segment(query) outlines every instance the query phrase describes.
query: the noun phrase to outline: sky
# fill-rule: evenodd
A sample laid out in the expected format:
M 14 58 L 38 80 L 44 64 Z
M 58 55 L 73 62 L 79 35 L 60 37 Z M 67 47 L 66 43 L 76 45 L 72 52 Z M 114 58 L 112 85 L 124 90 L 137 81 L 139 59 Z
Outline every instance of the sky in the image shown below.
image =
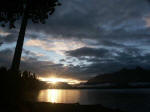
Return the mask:
M 75 78 L 77 79 L 86 80 L 99 74 L 108 73 L 116 71 L 122 68 L 134 68 L 138 66 L 148 69 L 150 68 L 150 1 L 148 0 L 60 0 L 62 6 L 57 7 L 55 13 L 49 17 L 45 24 L 33 24 L 30 20 L 28 23 L 25 39 L 23 51 L 21 61 L 21 70 L 27 70 L 35 73 L 42 77 L 56 76 L 59 77 Z M 14 51 L 19 30 L 20 26 L 20 21 L 17 21 L 15 29 L 4 28 L 0 27 L 0 66 L 10 67 Z

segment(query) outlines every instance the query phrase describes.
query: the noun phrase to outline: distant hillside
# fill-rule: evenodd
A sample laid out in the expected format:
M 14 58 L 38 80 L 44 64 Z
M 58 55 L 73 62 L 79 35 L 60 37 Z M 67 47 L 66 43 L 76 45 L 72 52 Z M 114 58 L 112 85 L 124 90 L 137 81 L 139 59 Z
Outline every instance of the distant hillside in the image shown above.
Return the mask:
M 141 68 L 142 67 L 138 67 L 135 69 L 123 69 L 117 72 L 104 74 L 100 74 L 97 76 L 89 80 L 88 81 L 86 84 L 86 85 L 101 84 L 108 83 L 120 85 L 128 85 L 130 83 L 148 83 L 146 82 L 150 83 L 150 70 L 146 70 Z

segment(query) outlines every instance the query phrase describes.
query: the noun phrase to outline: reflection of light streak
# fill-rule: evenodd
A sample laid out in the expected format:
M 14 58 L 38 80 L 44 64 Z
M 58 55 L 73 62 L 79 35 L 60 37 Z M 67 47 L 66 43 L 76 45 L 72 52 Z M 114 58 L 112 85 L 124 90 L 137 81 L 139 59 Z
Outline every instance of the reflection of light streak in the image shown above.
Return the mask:
M 48 91 L 48 98 L 49 102 L 55 103 L 56 102 L 57 102 L 59 96 L 59 92 L 58 91 L 53 89 L 54 90 Z
M 77 103 L 79 101 L 80 95 L 80 91 L 78 90 L 64 90 L 52 89 L 49 89 L 45 90 L 41 90 L 38 97 L 38 101 L 40 102 L 44 102 L 59 103 Z

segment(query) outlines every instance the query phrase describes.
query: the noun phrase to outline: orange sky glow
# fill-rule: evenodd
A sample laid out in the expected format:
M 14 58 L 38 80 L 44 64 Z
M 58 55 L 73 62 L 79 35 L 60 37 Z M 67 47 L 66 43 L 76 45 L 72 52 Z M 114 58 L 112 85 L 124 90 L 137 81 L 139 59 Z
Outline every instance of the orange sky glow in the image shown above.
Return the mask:
M 73 84 L 77 84 L 82 83 L 87 81 L 85 80 L 80 80 L 74 79 L 64 78 L 50 77 L 45 78 L 47 77 L 39 77 L 39 80 L 44 81 L 49 83 L 53 83 L 54 84 L 59 82 L 63 82 L 73 85 Z

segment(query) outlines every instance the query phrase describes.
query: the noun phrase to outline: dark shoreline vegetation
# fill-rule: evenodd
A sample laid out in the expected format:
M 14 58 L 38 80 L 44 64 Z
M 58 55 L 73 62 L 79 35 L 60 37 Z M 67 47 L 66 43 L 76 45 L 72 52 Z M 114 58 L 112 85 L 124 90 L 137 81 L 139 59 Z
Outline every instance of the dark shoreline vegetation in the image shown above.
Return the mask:
M 58 104 L 53 103 L 39 102 L 26 102 L 22 103 L 22 107 L 21 105 L 22 108 L 20 108 L 21 111 L 28 110 L 28 112 L 123 112 L 117 109 L 111 109 L 104 107 L 101 105 L 81 105 L 77 103 L 73 104 L 69 104 L 57 103 Z
M 35 92 L 41 89 L 47 88 L 46 87 L 46 83 L 38 80 L 35 74 L 25 71 L 24 72 L 16 71 L 7 70 L 5 67 L 1 67 L 0 69 L 0 73 L 1 77 L 0 79 L 2 95 L 1 101 L 2 105 L 1 106 L 3 111 L 10 112 L 16 112 L 17 110 L 17 105 L 20 104 L 21 101 L 24 101 L 25 96 L 24 96 L 26 92 L 33 91 Z

